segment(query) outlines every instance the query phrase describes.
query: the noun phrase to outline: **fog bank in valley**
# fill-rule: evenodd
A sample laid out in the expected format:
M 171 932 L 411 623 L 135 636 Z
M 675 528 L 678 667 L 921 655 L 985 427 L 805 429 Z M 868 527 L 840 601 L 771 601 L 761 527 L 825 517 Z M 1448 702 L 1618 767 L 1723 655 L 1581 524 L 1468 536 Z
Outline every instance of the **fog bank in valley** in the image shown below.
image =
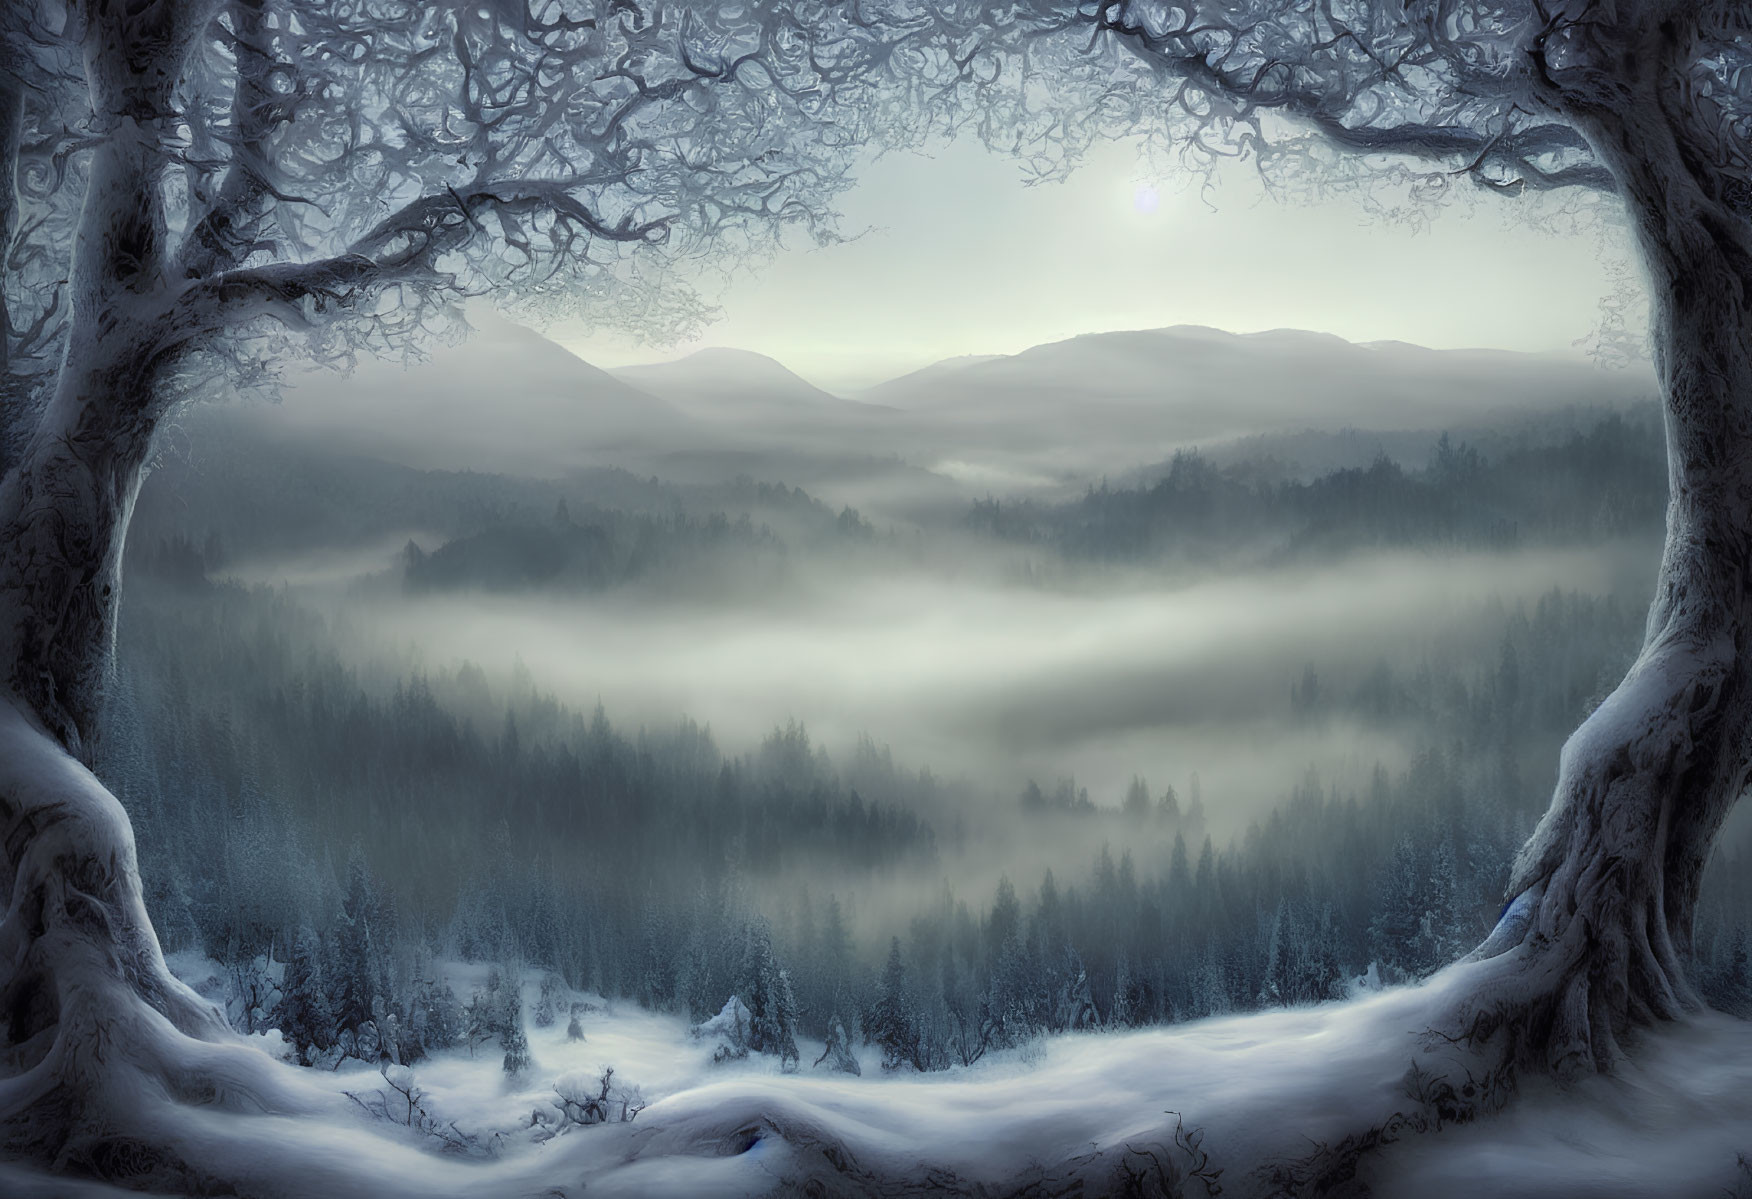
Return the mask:
M 471 660 L 502 680 L 521 661 L 539 685 L 580 705 L 599 700 L 622 721 L 666 727 L 682 715 L 706 723 L 725 745 L 753 745 L 774 728 L 796 720 L 831 751 L 844 751 L 866 733 L 908 761 L 1012 795 L 1028 780 L 1073 776 L 1104 804 L 1117 805 L 1132 775 L 1182 787 L 1197 772 L 1220 825 L 1231 832 L 1265 810 L 1308 765 L 1335 779 L 1364 779 L 1377 760 L 1399 769 L 1413 748 L 1386 729 L 1293 727 L 1290 688 L 1307 665 L 1336 683 L 1360 679 L 1383 661 L 1410 670 L 1430 654 L 1491 656 L 1499 632 L 1483 614 L 1490 605 L 1527 608 L 1554 588 L 1599 595 L 1633 594 L 1647 572 L 1648 542 L 1623 542 L 1600 547 L 1455 555 L 1373 554 L 1334 564 L 1184 582 L 1128 574 L 1069 592 L 925 575 L 841 578 L 808 571 L 785 594 L 738 606 L 633 594 L 578 600 L 471 593 L 354 605 L 349 617 L 374 639 L 411 642 L 434 669 Z
M 1358 979 L 1418 979 L 1478 941 L 1497 916 L 1510 858 L 1548 800 L 1560 745 L 1630 664 L 1658 557 L 1666 496 L 1660 420 L 1642 373 L 1605 373 L 1560 357 L 1365 345 L 1293 330 L 1242 336 L 1193 327 L 1089 335 L 1007 356 L 953 360 L 855 395 L 834 395 L 762 356 L 721 349 L 653 366 L 598 370 L 531 331 L 488 320 L 480 336 L 407 371 L 390 363 L 296 380 L 278 407 L 242 403 L 187 410 L 136 505 L 106 775 L 137 817 L 155 919 L 173 946 L 235 945 L 246 958 L 304 934 L 341 946 L 371 894 L 394 906 L 396 969 L 417 980 L 423 955 L 541 964 L 569 984 L 704 1020 L 761 960 L 782 963 L 795 984 L 799 1029 L 825 1037 L 833 1016 L 859 1025 L 902 984 L 922 1023 L 883 1054 L 935 1072 L 1046 1031 L 1167 1021 L 1348 993 Z M 1699 967 L 1713 1002 L 1752 1007 L 1752 980 L 1737 982 L 1742 828 L 1707 881 Z

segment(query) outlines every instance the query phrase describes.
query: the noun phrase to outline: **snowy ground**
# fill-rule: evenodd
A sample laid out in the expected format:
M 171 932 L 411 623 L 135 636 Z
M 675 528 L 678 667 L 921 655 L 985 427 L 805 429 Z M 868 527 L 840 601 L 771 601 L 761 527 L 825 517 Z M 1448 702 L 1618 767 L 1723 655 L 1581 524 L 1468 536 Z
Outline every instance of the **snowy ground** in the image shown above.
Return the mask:
M 711 1044 L 689 1038 L 685 1020 L 590 996 L 583 1042 L 568 1042 L 563 1017 L 551 1028 L 528 1028 L 533 1065 L 520 1080 L 506 1079 L 497 1047 L 448 1053 L 413 1070 L 434 1114 L 496 1147 L 493 1158 L 476 1161 L 433 1151 L 431 1140 L 366 1116 L 346 1093 L 400 1103 L 374 1069 L 355 1063 L 334 1072 L 294 1071 L 311 1110 L 302 1118 L 186 1114 L 190 1138 L 213 1137 L 245 1188 L 301 1196 L 574 1196 L 738 1196 L 770 1193 L 816 1142 L 835 1141 L 858 1167 L 926 1182 L 925 1163 L 970 1184 L 1011 1179 L 1030 1162 L 1048 1165 L 1128 1144 L 1172 1144 L 1173 1109 L 1209 1134 L 1205 1144 L 1227 1197 L 1260 1193 L 1257 1163 L 1359 1130 L 1360 1115 L 1408 1106 L 1398 1082 L 1413 1054 L 1428 991 L 1394 990 L 1358 1001 L 1128 1033 L 1068 1035 L 938 1076 L 885 1075 L 866 1049 L 862 1078 L 809 1069 L 821 1045 L 805 1046 L 802 1072 L 785 1076 L 771 1057 L 714 1065 Z M 1397 1143 L 1363 1173 L 1377 1196 L 1724 1196 L 1742 1184 L 1736 1154 L 1752 1152 L 1752 1025 L 1712 1015 L 1647 1040 L 1622 1074 L 1560 1092 L 1545 1082 L 1532 1082 L 1503 1117 Z M 633 1123 L 571 1128 L 544 1141 L 531 1113 L 553 1113 L 554 1079 L 608 1065 L 650 1103 Z M 108 1193 L 0 1168 L 0 1195 L 45 1197 Z M 461 967 L 452 981 L 462 995 L 477 981 Z

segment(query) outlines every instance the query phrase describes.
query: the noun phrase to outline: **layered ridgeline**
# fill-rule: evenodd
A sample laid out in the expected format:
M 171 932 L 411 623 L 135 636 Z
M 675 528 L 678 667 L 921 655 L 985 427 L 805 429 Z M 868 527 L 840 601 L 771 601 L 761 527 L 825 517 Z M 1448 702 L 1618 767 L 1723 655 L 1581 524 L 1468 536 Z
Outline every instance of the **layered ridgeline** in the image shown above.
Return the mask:
M 703 420 L 720 365 L 738 437 L 797 463 L 827 494 L 741 474 L 753 450 L 693 452 L 679 481 L 581 461 L 517 476 L 447 469 L 384 440 L 344 454 L 306 433 L 340 408 L 191 412 L 187 452 L 169 454 L 141 497 L 102 774 L 135 816 L 152 913 L 169 946 L 217 960 L 239 1026 L 282 1029 L 306 1062 L 387 1053 L 401 1060 L 498 1039 L 513 1069 L 520 1026 L 484 967 L 703 1021 L 742 1004 L 778 1058 L 797 1036 L 858 1047 L 891 1069 L 941 1071 L 1064 1029 L 1134 1026 L 1321 999 L 1425 975 L 1479 939 L 1497 918 L 1510 857 L 1544 805 L 1558 745 L 1622 673 L 1640 635 L 1646 548 L 1659 536 L 1664 484 L 1652 411 L 1631 405 L 1561 406 L 1492 428 L 1254 429 L 1246 439 L 1175 448 L 1172 428 L 1098 478 L 1007 491 L 893 457 L 834 494 L 833 458 L 762 436 L 763 422 L 905 419 L 900 407 L 852 409 L 756 361 L 722 355 L 615 377 L 650 388 L 662 420 Z M 1293 581 L 1342 579 L 1391 608 L 1405 555 L 1416 569 L 1481 571 L 1487 595 L 1464 597 L 1392 642 L 1333 617 L 1326 637 L 1267 644 L 1240 685 L 1238 655 L 1153 708 L 1115 691 L 1127 729 L 1083 729 L 1106 711 L 1076 686 L 1107 687 L 1103 655 L 1057 659 L 1039 695 L 997 713 L 990 742 L 943 773 L 905 720 L 824 744 L 794 700 L 750 689 L 730 694 L 770 735 L 707 727 L 714 693 L 644 695 L 595 662 L 624 656 L 638 675 L 673 650 L 683 679 L 711 673 L 713 647 L 778 613 L 792 637 L 814 620 L 853 638 L 847 596 L 916 577 L 929 598 L 976 593 L 979 620 L 1131 595 L 1156 604 L 1212 581 L 1275 593 Z M 1744 931 L 1752 901 L 1730 867 L 1711 873 L 1696 970 L 1713 1001 L 1734 1011 L 1752 1004 Z M 544 625 L 503 658 L 468 661 L 458 626 L 522 604 L 594 633 L 584 666 L 564 670 Z M 1192 757 L 1126 758 L 1137 737 L 1174 746 L 1228 727 L 1277 747 L 1252 782 Z M 1553 588 L 1530 562 L 1591 563 L 1583 589 Z M 1310 352 L 1363 359 L 1414 353 L 1315 340 Z M 923 666 L 900 708 L 945 683 Z M 928 372 L 932 389 L 987 364 Z M 1070 777 L 1100 753 L 1106 773 Z M 1014 777 L 1017 738 L 1033 777 Z M 579 363 L 564 385 L 601 380 Z

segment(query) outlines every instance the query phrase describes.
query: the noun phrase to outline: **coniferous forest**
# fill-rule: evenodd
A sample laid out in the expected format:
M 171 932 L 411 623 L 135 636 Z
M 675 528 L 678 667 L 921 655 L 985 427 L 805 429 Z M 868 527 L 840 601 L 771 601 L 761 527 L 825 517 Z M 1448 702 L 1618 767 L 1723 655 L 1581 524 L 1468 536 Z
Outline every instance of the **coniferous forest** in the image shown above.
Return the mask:
M 1286 763 L 1268 799 L 1243 817 L 1192 769 L 1095 791 L 1065 773 L 1005 786 L 895 754 L 872 730 L 830 750 L 795 719 L 739 744 L 690 719 L 638 724 L 539 686 L 528 663 L 498 672 L 412 644 L 374 642 L 300 589 L 241 581 L 229 570 L 242 550 L 403 529 L 415 504 L 428 532 L 346 585 L 351 604 L 399 605 L 443 593 L 584 595 L 729 587 L 756 598 L 804 588 L 820 560 L 852 578 L 934 567 L 942 543 L 972 538 L 1006 587 L 1049 592 L 1229 573 L 1344 567 L 1386 547 L 1430 555 L 1615 543 L 1658 531 L 1664 488 L 1648 415 L 1638 410 L 1506 438 L 1492 455 L 1443 433 L 1420 464 L 1387 458 L 1312 474 L 1258 451 L 1228 461 L 1193 450 L 1123 485 L 1104 483 L 1063 499 L 947 503 L 905 532 L 783 485 L 677 486 L 612 470 L 547 483 L 376 467 L 337 472 L 342 487 L 386 492 L 358 510 L 308 513 L 310 457 L 290 457 L 280 488 L 213 503 L 236 479 L 170 464 L 143 500 L 101 774 L 134 815 L 151 906 L 168 949 L 202 951 L 222 965 L 229 1015 L 240 1029 L 280 1028 L 309 1063 L 389 1053 L 407 1063 L 440 1049 L 493 1042 L 514 1068 L 520 1015 L 494 980 L 538 970 L 555 985 L 704 1021 L 740 1003 L 753 1030 L 741 1047 L 796 1058 L 795 1037 L 868 1043 L 889 1069 L 950 1070 L 1049 1033 L 1146 1025 L 1333 999 L 1426 976 L 1482 940 L 1500 914 L 1510 859 L 1545 805 L 1557 747 L 1624 671 L 1641 633 L 1643 599 L 1632 586 L 1589 593 L 1554 587 L 1509 603 L 1495 596 L 1449 618 L 1465 634 L 1391 646 L 1323 670 L 1313 660 L 1273 660 L 1265 715 L 1312 738 L 1374 729 L 1405 750 L 1397 762 L 1356 760 L 1337 778 Z M 1731 837 L 1706 892 L 1695 967 L 1713 1004 L 1752 1015 L 1743 840 Z M 1006 866 L 1006 846 L 1017 840 L 1059 847 L 1038 870 Z M 459 992 L 444 971 L 453 960 L 494 966 L 485 987 Z

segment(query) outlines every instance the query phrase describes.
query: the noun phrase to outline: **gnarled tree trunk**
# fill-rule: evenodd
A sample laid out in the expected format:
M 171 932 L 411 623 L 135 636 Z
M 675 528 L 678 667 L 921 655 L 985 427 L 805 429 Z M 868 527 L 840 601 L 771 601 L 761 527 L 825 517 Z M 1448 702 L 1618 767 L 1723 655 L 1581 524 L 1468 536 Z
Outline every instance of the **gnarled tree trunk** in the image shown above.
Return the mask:
M 1475 958 L 1484 959 L 1467 1016 L 1470 1033 L 1505 1033 L 1520 1059 L 1567 1074 L 1611 1067 L 1631 1030 L 1675 1018 L 1701 1005 L 1685 974 L 1702 875 L 1725 818 L 1747 787 L 1752 743 L 1752 593 L 1752 227 L 1699 122 L 1709 119 L 1689 87 L 1687 69 L 1698 53 L 1675 22 L 1648 23 L 1635 40 L 1615 45 L 1612 88 L 1557 96 L 1619 182 L 1651 283 L 1655 361 L 1665 412 L 1670 492 L 1664 553 L 1642 650 L 1623 681 L 1566 743 L 1553 804 L 1514 864 L 1511 908 Z
M 88 14 L 88 68 L 94 102 L 113 119 L 94 155 L 69 284 L 72 330 L 55 392 L 0 489 L 0 892 L 0 1153 L 102 1176 L 187 1184 L 191 1174 L 149 1129 L 158 1100 L 216 1102 L 273 1092 L 254 1063 L 266 1060 L 235 1045 L 222 1015 L 170 976 L 144 906 L 129 817 L 80 761 L 92 746 L 115 625 L 124 537 L 156 424 L 164 412 L 164 375 L 191 342 L 178 323 L 177 287 L 167 274 L 161 190 L 171 139 L 171 94 L 190 46 L 210 15 L 205 4 L 162 3 L 145 6 L 96 6 Z

